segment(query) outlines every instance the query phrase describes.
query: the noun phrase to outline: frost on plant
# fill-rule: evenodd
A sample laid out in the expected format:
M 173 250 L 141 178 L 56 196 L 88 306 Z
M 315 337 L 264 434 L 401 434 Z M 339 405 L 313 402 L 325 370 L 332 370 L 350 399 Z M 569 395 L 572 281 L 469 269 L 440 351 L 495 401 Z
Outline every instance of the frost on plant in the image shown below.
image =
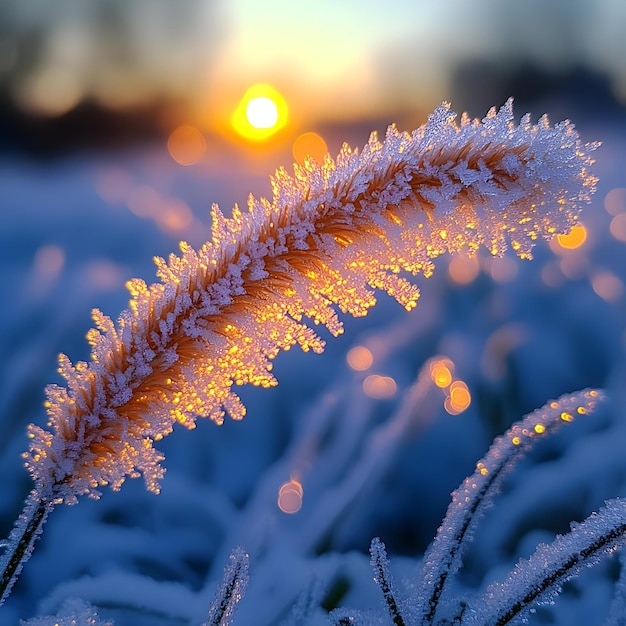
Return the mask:
M 96 326 L 87 336 L 92 347 L 91 360 L 72 365 L 66 355 L 59 356 L 59 369 L 67 386 L 50 385 L 47 390 L 48 430 L 32 425 L 26 463 L 44 499 L 72 502 L 83 493 L 98 498 L 100 486 L 119 488 L 127 477 L 143 476 L 149 489 L 157 493 L 162 476 L 161 455 L 152 445 L 170 432 L 176 422 L 192 428 L 198 414 L 222 422 L 225 412 L 239 420 L 246 411 L 232 386 L 246 384 L 274 386 L 271 360 L 297 343 L 304 350 L 323 351 L 324 342 L 303 319 L 322 324 L 335 336 L 343 330 L 334 307 L 359 317 L 375 304 L 374 289 L 384 290 L 409 310 L 415 306 L 419 290 L 399 273 L 431 275 L 434 259 L 442 253 L 486 247 L 496 256 L 509 245 L 522 257 L 528 257 L 534 241 L 566 230 L 576 221 L 580 207 L 594 190 L 595 179 L 588 171 L 590 145 L 582 144 L 572 125 L 564 123 L 551 127 L 545 117 L 535 126 L 526 115 L 519 125 L 514 124 L 511 100 L 497 112 L 493 108 L 484 120 L 457 119 L 445 103 L 436 109 L 426 124 L 409 135 L 390 127 L 382 143 L 374 133 L 360 154 L 345 145 L 335 160 L 296 166 L 294 178 L 281 168 L 272 179 L 273 199 L 250 199 L 247 213 L 235 207 L 229 220 L 214 205 L 212 240 L 197 251 L 181 242 L 181 255 L 156 260 L 159 282 L 149 286 L 137 278 L 128 283 L 132 301 L 115 323 L 97 310 L 93 315 Z
M 500 487 L 503 478 L 528 451 L 538 441 L 553 433 L 562 425 L 593 412 L 598 402 L 604 399 L 603 393 L 595 390 L 586 390 L 551 402 L 530 414 L 494 441 L 487 455 L 477 463 L 476 470 L 453 494 L 446 516 L 424 558 L 424 567 L 421 584 L 418 594 L 418 604 L 421 619 L 426 623 L 432 623 L 449 580 L 460 569 L 463 550 L 471 539 L 471 534 L 482 512 L 491 504 Z
M 374 579 L 383 593 L 387 615 L 393 624 L 418 624 L 422 626 L 441 624 L 465 624 L 475 626 L 503 626 L 526 616 L 539 603 L 552 601 L 559 593 L 564 582 L 580 573 L 582 569 L 594 565 L 626 544 L 626 501 L 619 498 L 606 502 L 605 506 L 579 524 L 572 524 L 571 533 L 557 537 L 551 545 L 540 544 L 530 559 L 520 561 L 504 581 L 491 584 L 482 594 L 449 590 L 451 580 L 460 568 L 462 552 L 471 539 L 472 531 L 483 509 L 492 503 L 503 477 L 534 444 L 566 423 L 593 412 L 605 396 L 601 391 L 585 390 L 575 394 L 563 396 L 528 415 L 495 441 L 486 456 L 477 464 L 475 473 L 466 479 L 454 493 L 446 516 L 425 556 L 417 592 L 409 603 L 399 598 L 390 576 L 386 552 L 380 540 L 374 538 L 371 548 L 371 564 L 375 573 Z M 608 624 L 622 624 L 623 590 L 621 580 Z M 359 623 L 358 613 L 341 609 L 332 614 L 335 624 Z M 407 622 L 400 611 L 403 606 L 407 606 Z
M 0 547 L 3 552 L 0 558 L 0 605 L 4 602 L 21 571 L 23 564 L 31 555 L 35 542 L 41 533 L 43 526 L 52 507 L 49 502 L 41 500 L 37 491 L 33 489 L 26 500 L 24 508 L 16 522 L 7 540 L 3 541 Z
M 370 549 L 371 561 L 371 565 L 374 571 L 374 582 L 378 585 L 382 592 L 387 611 L 391 619 L 394 626 L 404 626 L 405 622 L 402 616 L 399 604 L 395 593 L 393 580 L 389 568 L 389 563 L 384 544 L 377 538 L 372 540 Z
M 573 524 L 571 532 L 562 536 L 558 536 L 551 545 L 541 544 L 531 558 L 519 563 L 504 582 L 492 584 L 476 603 L 477 610 L 474 619 L 467 623 L 475 624 L 503 626 L 519 615 L 525 616 L 534 603 L 551 601 L 560 591 L 563 583 L 579 573 L 583 568 L 595 565 L 598 561 L 622 547 L 626 541 L 626 500 L 615 499 L 607 502 L 604 507 L 579 524 Z
M 244 596 L 249 579 L 249 556 L 241 548 L 237 548 L 230 555 L 230 562 L 225 569 L 224 578 L 211 605 L 208 618 L 202 626 L 226 626 L 231 623 L 237 604 Z
M 334 336 L 343 332 L 337 311 L 361 317 L 376 303 L 375 290 L 385 291 L 409 311 L 416 305 L 420 291 L 405 275 L 431 276 L 438 255 L 462 250 L 474 254 L 482 245 L 497 256 L 510 246 L 521 258 L 529 258 L 534 241 L 567 231 L 578 219 L 580 206 L 589 201 L 597 180 L 588 171 L 593 144 L 582 144 L 572 125 L 566 122 L 551 126 L 545 116 L 534 126 L 527 115 L 516 125 L 510 101 L 498 111 L 492 109 L 483 121 L 457 117 L 446 103 L 437 108 L 424 125 L 409 135 L 390 126 L 382 143 L 374 133 L 360 153 L 344 146 L 336 159 L 296 166 L 293 178 L 280 168 L 272 179 L 272 199 L 250 199 L 247 212 L 235 206 L 229 219 L 214 205 L 212 239 L 197 251 L 181 241 L 181 255 L 155 259 L 159 282 L 149 285 L 137 278 L 128 282 L 131 300 L 116 322 L 97 310 L 92 313 L 95 326 L 87 336 L 92 351 L 89 361 L 72 364 L 67 356 L 59 355 L 59 371 L 66 385 L 50 385 L 46 391 L 47 427 L 29 426 L 30 446 L 23 459 L 36 485 L 22 520 L 16 524 L 0 564 L 0 602 L 5 599 L 51 508 L 60 503 L 74 504 L 82 494 L 97 498 L 103 485 L 118 490 L 127 478 L 143 477 L 149 490 L 157 493 L 164 471 L 155 443 L 170 433 L 176 423 L 193 429 L 197 415 L 222 423 L 226 413 L 239 420 L 246 410 L 233 388 L 247 384 L 269 387 L 276 384 L 271 363 L 280 351 L 298 345 L 305 351 L 322 352 L 325 343 L 311 326 L 322 325 Z M 247 577 L 241 555 L 235 555 L 238 564 L 211 613 L 210 624 L 229 620 Z M 384 575 L 384 549 L 374 546 L 372 556 L 389 610 L 395 597 Z M 453 554 L 446 571 L 456 568 Z

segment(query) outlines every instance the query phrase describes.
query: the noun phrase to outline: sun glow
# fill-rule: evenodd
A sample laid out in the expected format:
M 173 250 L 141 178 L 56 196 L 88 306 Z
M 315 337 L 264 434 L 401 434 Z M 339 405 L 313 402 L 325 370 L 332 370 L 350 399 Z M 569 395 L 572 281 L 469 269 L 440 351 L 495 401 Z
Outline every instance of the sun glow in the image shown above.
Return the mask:
M 232 125 L 237 133 L 246 139 L 260 141 L 267 139 L 283 128 L 287 124 L 288 110 L 286 102 L 280 93 L 268 84 L 257 84 L 247 90 L 237 106 L 231 118 Z
M 246 118 L 250 125 L 258 129 L 264 129 L 273 128 L 276 124 L 278 120 L 278 109 L 274 101 L 267 97 L 266 96 L 256 97 L 249 101 L 246 107 Z

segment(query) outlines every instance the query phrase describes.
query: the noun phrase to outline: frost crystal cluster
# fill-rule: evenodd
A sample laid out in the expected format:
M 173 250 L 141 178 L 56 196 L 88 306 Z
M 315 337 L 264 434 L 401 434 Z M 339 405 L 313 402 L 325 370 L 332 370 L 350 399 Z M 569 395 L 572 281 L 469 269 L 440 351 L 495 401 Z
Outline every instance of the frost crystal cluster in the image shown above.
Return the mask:
M 401 274 L 432 274 L 434 259 L 442 253 L 485 246 L 494 254 L 501 254 L 509 244 L 521 257 L 528 257 L 534 240 L 567 230 L 576 220 L 581 203 L 588 201 L 596 180 L 587 172 L 592 145 L 583 145 L 569 122 L 551 127 L 545 117 L 534 126 L 527 115 L 516 126 L 510 101 L 498 112 L 493 108 L 484 120 L 456 119 L 448 105 L 440 105 L 423 126 L 409 135 L 390 127 L 382 144 L 374 134 L 360 153 L 344 146 L 335 161 L 328 157 L 321 166 L 310 160 L 291 177 L 281 168 L 272 179 L 273 199 L 250 199 L 247 213 L 234 208 L 230 219 L 213 206 L 213 240 L 197 251 L 181 242 L 181 255 L 156 260 L 160 282 L 149 286 L 138 278 L 128 283 L 132 301 L 116 322 L 95 310 L 95 327 L 87 336 L 92 347 L 91 360 L 73 365 L 63 354 L 58 361 L 67 387 L 52 385 L 47 390 L 48 429 L 30 426 L 31 447 L 25 458 L 42 500 L 71 503 L 82 493 L 98 498 L 100 486 L 119 488 L 126 478 L 143 475 L 149 490 L 158 491 L 163 469 L 153 443 L 172 431 L 174 422 L 193 427 L 196 416 L 207 416 L 220 424 L 226 412 L 238 420 L 246 411 L 232 386 L 247 384 L 274 386 L 271 362 L 279 352 L 297 344 L 304 350 L 323 351 L 324 343 L 304 319 L 326 326 L 333 336 L 342 332 L 335 308 L 359 317 L 375 304 L 374 289 L 384 290 L 409 310 L 415 306 L 419 290 Z
M 441 606 L 446 604 L 446 589 L 461 566 L 463 553 L 483 512 L 493 503 L 504 478 L 538 441 L 554 433 L 563 425 L 595 412 L 598 404 L 606 401 L 604 393 L 597 390 L 585 390 L 555 400 L 536 410 L 514 425 L 502 436 L 495 439 L 486 456 L 477 463 L 475 472 L 465 480 L 453 494 L 446 516 L 424 558 L 424 565 L 417 603 L 420 618 L 417 623 L 431 624 Z M 537 555 L 533 564 L 535 581 L 530 582 L 529 598 L 519 604 L 509 618 L 528 607 L 532 600 L 550 592 L 555 595 L 554 580 L 550 580 L 548 561 Z M 487 602 L 479 601 L 472 605 L 472 612 L 476 614 L 477 623 L 492 624 L 501 623 L 495 618 L 484 618 L 485 613 L 494 612 L 507 613 L 515 603 L 504 597 L 505 588 L 497 585 L 497 592 L 490 588 Z M 581 569 L 592 564 L 589 558 L 581 558 L 559 574 L 564 579 L 571 577 Z M 604 554 L 618 543 L 619 532 L 596 549 Z M 611 532 L 613 521 L 603 516 L 603 531 Z M 624 506 L 615 504 L 623 528 Z M 581 551 L 587 549 L 584 540 L 578 542 Z M 518 590 L 523 597 L 525 587 L 519 583 Z M 560 540 L 564 543 L 573 541 L 569 536 Z M 560 549 L 552 548 L 556 559 Z M 561 552 L 563 562 L 568 560 Z
M 571 523 L 571 532 L 556 536 L 552 544 L 539 544 L 530 559 L 520 560 L 503 582 L 494 582 L 481 591 L 468 588 L 458 580 L 458 573 L 463 564 L 463 555 L 469 544 L 482 514 L 493 503 L 505 476 L 511 472 L 517 462 L 541 440 L 554 433 L 563 425 L 594 413 L 608 399 L 601 390 L 588 389 L 572 394 L 567 394 L 541 407 L 510 428 L 503 436 L 496 438 L 485 457 L 477 463 L 475 472 L 464 481 L 454 493 L 445 517 L 425 555 L 417 585 L 405 583 L 405 591 L 397 587 L 391 574 L 385 546 L 378 538 L 373 539 L 370 550 L 374 581 L 382 592 L 385 620 L 380 611 L 364 614 L 344 608 L 331 612 L 332 623 L 338 626 L 345 624 L 391 623 L 397 626 L 430 626 L 460 624 L 468 626 L 504 626 L 511 623 L 526 623 L 538 605 L 552 603 L 561 590 L 564 583 L 626 545 L 626 500 L 618 498 L 607 501 L 604 506 L 580 523 Z M 612 616 L 605 625 L 623 624 L 623 587 L 616 596 Z

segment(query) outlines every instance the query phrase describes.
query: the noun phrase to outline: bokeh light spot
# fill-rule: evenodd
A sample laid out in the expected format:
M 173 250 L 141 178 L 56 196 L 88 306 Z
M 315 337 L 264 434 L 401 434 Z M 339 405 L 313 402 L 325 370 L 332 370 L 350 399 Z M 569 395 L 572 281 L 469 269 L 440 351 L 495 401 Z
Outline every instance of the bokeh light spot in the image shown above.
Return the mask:
M 613 302 L 619 300 L 622 296 L 624 292 L 624 285 L 620 278 L 608 270 L 601 270 L 594 273 L 591 278 L 591 285 L 595 293 L 604 300 L 608 302 Z
M 560 260 L 559 265 L 560 270 L 564 276 L 571 280 L 578 280 L 583 278 L 588 274 L 590 261 L 588 257 L 582 253 L 564 255 Z
M 370 368 L 373 364 L 374 359 L 370 350 L 363 346 L 356 346 L 349 350 L 346 358 L 349 366 L 356 371 L 364 371 Z
M 164 231 L 173 233 L 185 230 L 190 226 L 193 220 L 193 214 L 190 208 L 184 201 L 176 199 L 169 199 L 163 203 L 160 211 L 156 217 L 158 223 Z
M 453 363 L 448 359 L 439 359 L 432 362 L 430 366 L 430 372 L 431 378 L 435 385 L 441 388 L 447 388 L 452 382 Z
M 104 291 L 113 291 L 120 288 L 124 284 L 125 274 L 121 267 L 108 259 L 103 258 L 91 261 L 86 268 L 86 281 L 89 286 Z
M 15 88 L 14 97 L 22 108 L 35 114 L 53 117 L 64 115 L 78 105 L 83 96 L 82 86 L 76 75 L 65 67 L 46 66 L 33 74 L 26 77 Z
M 448 272 L 451 279 L 454 282 L 461 285 L 469 284 L 476 279 L 479 273 L 480 269 L 477 257 L 459 253 L 453 256 L 448 267 Z
M 37 250 L 34 261 L 34 268 L 37 275 L 50 279 L 59 275 L 63 268 L 65 263 L 65 253 L 63 248 L 53 245 L 44 245 Z
M 98 172 L 94 183 L 96 192 L 107 204 L 122 204 L 125 200 L 133 184 L 132 178 L 130 174 L 121 168 L 110 167 L 104 168 Z
M 309 157 L 313 159 L 319 164 L 324 163 L 324 158 L 328 152 L 328 148 L 324 139 L 318 134 L 314 132 L 307 132 L 299 136 L 295 141 L 292 148 L 293 155 L 297 163 L 301 165 L 305 165 L 305 160 Z
M 204 136 L 197 128 L 187 125 L 181 125 L 172 131 L 169 136 L 167 143 L 168 151 L 173 160 L 181 165 L 188 166 L 198 162 L 205 153 L 207 148 L 206 140 Z
M 607 212 L 613 216 L 617 216 L 622 213 L 626 213 L 626 188 L 617 187 L 610 190 L 605 197 L 604 202 L 604 207 Z
M 291 479 L 289 482 L 283 483 L 279 489 L 277 504 L 281 511 L 287 514 L 293 514 L 298 512 L 302 508 L 303 490 L 301 483 L 297 480 Z
M 371 375 L 366 377 L 363 383 L 363 392 L 369 397 L 375 399 L 388 399 L 393 397 L 397 391 L 397 383 L 393 378 L 379 375 Z
M 550 262 L 545 264 L 541 270 L 541 279 L 545 285 L 551 288 L 557 288 L 562 286 L 565 282 L 565 278 L 557 262 Z
M 488 260 L 490 261 L 489 274 L 493 280 L 498 283 L 504 283 L 512 281 L 516 276 L 518 272 L 518 265 L 515 259 L 505 256 L 503 257 L 496 257 Z
M 587 238 L 587 231 L 585 227 L 582 223 L 573 226 L 569 233 L 557 235 L 557 242 L 560 247 L 567 250 L 570 250 L 578 248 L 584 244 Z
M 161 202 L 161 198 L 158 192 L 152 187 L 148 185 L 137 185 L 128 193 L 127 204 L 130 211 L 137 216 L 143 218 L 154 218 L 158 213 Z
M 458 415 L 467 409 L 471 403 L 471 395 L 465 382 L 460 380 L 456 380 L 449 386 L 449 396 L 444 403 L 444 407 L 449 414 Z
M 617 240 L 621 242 L 626 242 L 626 213 L 620 213 L 614 217 L 611 221 L 610 226 L 610 232 L 613 237 Z

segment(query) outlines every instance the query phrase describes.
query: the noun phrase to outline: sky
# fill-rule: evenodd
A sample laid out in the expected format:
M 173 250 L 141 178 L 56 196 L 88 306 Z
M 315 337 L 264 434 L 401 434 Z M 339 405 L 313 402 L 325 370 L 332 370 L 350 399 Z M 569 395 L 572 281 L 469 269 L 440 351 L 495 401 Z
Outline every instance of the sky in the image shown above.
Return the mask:
M 222 80 L 233 79 L 232 68 L 237 68 L 236 79 L 245 81 L 265 77 L 283 84 L 294 92 L 302 90 L 311 97 L 316 93 L 333 92 L 334 107 L 341 107 L 342 101 L 349 97 L 353 105 L 366 109 L 369 103 L 382 100 L 377 92 L 380 69 L 388 50 L 411 40 L 424 41 L 435 27 L 435 14 L 426 2 L 409 3 L 398 0 L 382 3 L 370 0 L 363 2 L 352 0 L 341 2 L 294 3 L 277 0 L 261 3 L 250 0 L 239 0 L 228 5 L 226 19 L 232 26 L 232 36 L 224 44 L 216 61 L 216 78 Z
M 554 0 L 549 3 L 533 0 L 523 3 L 503 3 L 499 0 L 480 0 L 470 3 L 454 0 L 435 3 L 421 0 L 358 1 L 297 3 L 280 0 L 260 3 L 253 0 L 235 0 L 222 8 L 224 20 L 231 27 L 214 62 L 213 84 L 226 86 L 257 79 L 271 79 L 283 86 L 295 100 L 304 95 L 325 115 L 362 115 L 386 108 L 409 106 L 414 103 L 431 105 L 450 91 L 450 70 L 453 65 L 474 59 L 511 60 L 523 58 L 556 70 L 582 62 L 611 73 L 616 86 L 626 92 L 626 72 L 621 61 L 626 53 L 620 28 L 626 21 L 626 5 L 618 0 Z M 304 109 L 312 109 L 310 102 L 301 104 Z
M 324 0 L 314 3 L 299 3 L 277 0 L 261 3 L 250 0 L 236 0 L 223 6 L 221 15 L 229 30 L 214 61 L 210 78 L 211 92 L 222 97 L 225 91 L 241 89 L 245 84 L 261 80 L 271 82 L 284 92 L 287 100 L 295 103 L 294 112 L 305 118 L 359 119 L 378 115 L 386 109 L 401 109 L 418 104 L 421 108 L 430 109 L 438 103 L 446 92 L 447 76 L 446 66 L 468 46 L 477 53 L 481 52 L 483 36 L 475 36 L 482 26 L 463 3 L 449 2 L 444 7 L 428 1 L 391 0 L 383 3 L 372 0 L 335 2 Z M 450 21 L 446 14 L 453 10 L 457 21 Z
M 87 4 L 76 0 L 59 0 L 52 5 L 39 0 L 11 1 L 0 5 L 0 81 L 18 107 L 46 115 L 63 115 L 87 97 L 110 109 L 123 109 L 169 99 L 177 104 L 170 115 L 212 131 L 227 125 L 244 92 L 253 84 L 268 82 L 281 92 L 289 107 L 290 123 L 301 130 L 323 121 L 340 121 L 393 116 L 412 110 L 421 116 L 454 94 L 455 73 L 476 60 L 503 65 L 525 61 L 553 71 L 581 65 L 606 73 L 617 97 L 626 103 L 626 38 L 622 37 L 626 16 L 626 3 L 620 0 L 530 0 L 520 3 L 497 0 L 385 0 L 355 0 L 303 2 L 288 0 L 182 0 L 174 4 L 163 0 L 93 0 Z

